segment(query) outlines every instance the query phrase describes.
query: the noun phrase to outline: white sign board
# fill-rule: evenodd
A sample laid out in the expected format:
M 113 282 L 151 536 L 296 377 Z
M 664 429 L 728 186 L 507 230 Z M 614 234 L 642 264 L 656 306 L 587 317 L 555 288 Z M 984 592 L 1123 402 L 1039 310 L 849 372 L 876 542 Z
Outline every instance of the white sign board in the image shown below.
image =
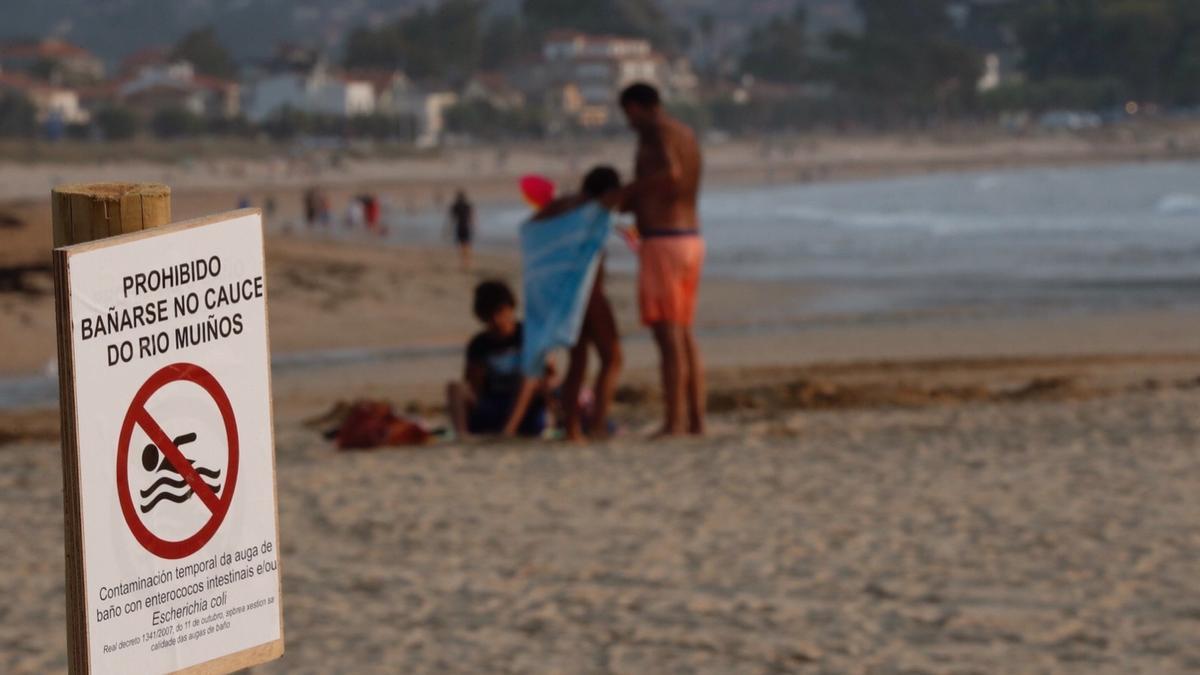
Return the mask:
M 227 672 L 279 656 L 283 651 L 277 518 L 262 220 L 255 209 L 237 212 L 56 250 L 61 330 L 70 327 L 63 400 L 73 464 L 64 468 L 70 522 L 72 498 L 78 513 L 78 531 L 68 522 L 68 573 L 82 576 L 68 589 L 77 595 L 68 611 L 84 613 L 72 641 L 73 658 L 91 673 L 173 673 L 204 665 L 204 672 Z M 71 561 L 72 538 L 78 543 L 77 560 Z

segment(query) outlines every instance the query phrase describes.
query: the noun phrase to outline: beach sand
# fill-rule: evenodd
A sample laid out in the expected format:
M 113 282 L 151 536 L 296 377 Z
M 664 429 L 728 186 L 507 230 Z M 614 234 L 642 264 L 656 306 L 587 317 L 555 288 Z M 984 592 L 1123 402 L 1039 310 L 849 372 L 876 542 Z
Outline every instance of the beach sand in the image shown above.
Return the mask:
M 462 302 L 477 276 L 513 273 L 512 256 L 486 255 L 476 275 L 458 273 L 451 251 L 378 251 L 280 239 L 271 245 L 272 331 L 281 354 L 333 346 L 376 345 L 375 358 L 279 366 L 274 379 L 287 654 L 261 673 L 1133 673 L 1183 673 L 1200 669 L 1200 597 L 1192 589 L 1200 535 L 1195 515 L 1200 507 L 1200 355 L 1193 351 L 1200 316 L 1177 312 L 984 319 L 925 317 L 784 323 L 766 331 L 728 325 L 735 299 L 754 289 L 714 282 L 703 310 L 712 383 L 712 434 L 704 440 L 647 442 L 657 411 L 651 346 L 630 319 L 629 280 L 614 279 L 630 359 L 617 410 L 624 435 L 598 445 L 464 443 L 342 454 L 302 423 L 342 399 L 384 397 L 437 421 L 441 383 L 461 366 L 457 345 L 472 327 Z M 61 480 L 55 410 L 43 408 L 0 412 L 0 540 L 7 542 L 0 591 L 0 673 L 55 673 L 65 669 Z M 439 345 L 452 348 L 387 352 L 397 345 Z
M 258 673 L 313 673 L 1185 673 L 1200 669 L 1200 597 L 1194 591 L 1195 560 L 1200 553 L 1200 468 L 1197 454 L 1200 359 L 1166 368 L 1175 379 L 1112 391 L 1061 391 L 1000 401 L 885 402 L 879 407 L 769 408 L 721 412 L 709 439 L 650 444 L 632 437 L 589 447 L 553 445 L 464 445 L 342 454 L 297 424 L 282 423 L 277 436 L 287 654 Z M 62 527 L 57 447 L 47 440 L 0 446 L 0 524 L 7 547 L 0 579 L 0 672 L 51 673 L 64 669 Z M 1137 361 L 1107 364 L 1118 379 L 1142 379 Z

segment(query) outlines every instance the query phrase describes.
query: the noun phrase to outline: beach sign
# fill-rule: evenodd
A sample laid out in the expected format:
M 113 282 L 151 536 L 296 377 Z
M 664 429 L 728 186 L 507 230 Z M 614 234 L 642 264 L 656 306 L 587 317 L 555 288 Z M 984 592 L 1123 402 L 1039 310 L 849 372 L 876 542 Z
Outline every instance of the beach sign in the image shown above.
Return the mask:
M 64 434 L 69 661 L 73 673 L 227 673 L 276 658 L 284 652 L 262 219 L 257 209 L 240 211 L 58 247 L 53 255 L 59 317 L 60 384 Z

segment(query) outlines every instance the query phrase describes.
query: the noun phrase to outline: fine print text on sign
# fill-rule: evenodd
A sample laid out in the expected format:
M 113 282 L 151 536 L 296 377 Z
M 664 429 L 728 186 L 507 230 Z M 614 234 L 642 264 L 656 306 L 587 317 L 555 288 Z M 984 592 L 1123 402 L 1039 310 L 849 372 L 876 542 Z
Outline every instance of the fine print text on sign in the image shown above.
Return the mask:
M 171 673 L 204 664 L 205 672 L 225 672 L 279 656 L 283 650 L 262 228 L 257 211 L 238 212 L 57 250 L 56 271 L 68 292 L 59 299 L 69 313 L 70 339 L 68 415 L 72 415 L 75 465 L 66 470 L 68 492 L 77 488 L 80 551 L 75 566 L 81 576 L 71 608 L 84 615 L 74 642 L 93 673 Z

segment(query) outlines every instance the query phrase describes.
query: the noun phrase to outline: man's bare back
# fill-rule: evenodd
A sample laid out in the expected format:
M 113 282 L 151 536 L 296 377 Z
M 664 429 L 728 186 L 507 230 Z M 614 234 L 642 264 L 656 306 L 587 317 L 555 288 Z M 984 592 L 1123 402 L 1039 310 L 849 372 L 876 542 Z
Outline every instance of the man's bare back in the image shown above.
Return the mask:
M 699 145 L 693 132 L 684 124 L 664 114 L 657 124 L 639 133 L 633 189 L 625 205 L 635 216 L 638 229 L 641 233 L 669 230 L 695 231 L 699 229 L 697 204 L 702 168 L 702 158 Z
M 704 372 L 693 327 L 706 243 L 699 234 L 698 197 L 702 167 L 701 152 L 693 131 L 665 112 L 658 89 L 648 83 L 635 83 L 623 89 L 619 101 L 629 126 L 638 133 L 639 142 L 635 165 L 635 180 L 604 204 L 634 213 L 642 240 L 639 250 L 638 299 L 642 322 L 651 327 L 660 356 L 664 411 L 663 435 L 704 432 L 705 400 Z

